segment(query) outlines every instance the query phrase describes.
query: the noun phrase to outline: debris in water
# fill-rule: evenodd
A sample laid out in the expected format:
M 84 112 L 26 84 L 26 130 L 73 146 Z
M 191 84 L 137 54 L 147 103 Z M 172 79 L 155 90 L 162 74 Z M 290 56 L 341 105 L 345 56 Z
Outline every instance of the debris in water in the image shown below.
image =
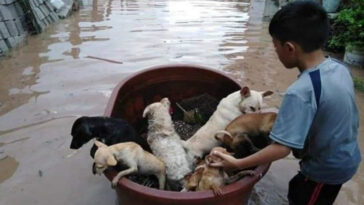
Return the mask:
M 88 58 L 100 60 L 112 63 L 121 64 L 123 64 L 123 62 L 112 60 L 98 57 L 90 56 L 86 56 L 86 58 Z
M 69 158 L 76 154 L 78 151 L 79 150 L 74 150 L 69 154 L 64 157 L 65 158 Z
M 43 175 L 43 173 L 40 169 L 38 172 L 39 177 L 42 177 Z
M 195 117 L 199 118 L 199 121 L 202 120 L 200 123 L 203 124 L 207 121 L 216 109 L 219 102 L 216 98 L 206 93 L 201 95 L 182 100 L 179 104 L 181 106 L 186 110 L 191 110 L 198 109 L 198 113 L 200 113 Z
M 183 121 L 179 120 L 173 122 L 174 126 L 174 127 L 176 131 L 180 136 L 182 140 L 186 140 L 190 138 L 190 137 L 202 126 L 197 124 L 195 125 L 191 125 Z

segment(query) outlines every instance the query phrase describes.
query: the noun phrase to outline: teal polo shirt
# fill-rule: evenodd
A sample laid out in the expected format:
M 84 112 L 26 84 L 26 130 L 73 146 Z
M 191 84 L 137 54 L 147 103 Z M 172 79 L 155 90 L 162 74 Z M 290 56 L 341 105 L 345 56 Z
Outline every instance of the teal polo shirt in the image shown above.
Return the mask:
M 329 184 L 341 184 L 352 178 L 356 171 L 361 160 L 361 156 L 357 142 L 359 122 L 358 112 L 355 100 L 354 86 L 350 72 L 346 66 L 331 58 L 328 58 L 320 64 L 313 68 L 303 71 L 295 82 L 287 89 L 277 117 L 276 121 L 270 134 L 270 138 L 277 143 L 296 149 L 303 149 L 306 142 L 307 150 L 306 155 L 300 162 L 300 167 L 302 174 L 314 181 Z M 318 74 L 319 80 L 319 85 L 314 88 L 316 83 L 313 83 L 311 74 Z

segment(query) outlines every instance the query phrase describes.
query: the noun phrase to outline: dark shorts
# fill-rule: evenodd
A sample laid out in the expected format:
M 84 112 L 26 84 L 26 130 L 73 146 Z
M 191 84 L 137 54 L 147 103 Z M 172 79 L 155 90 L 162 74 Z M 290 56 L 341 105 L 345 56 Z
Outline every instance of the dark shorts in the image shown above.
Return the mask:
M 293 177 L 289 183 L 288 199 L 290 205 L 328 205 L 333 204 L 341 188 L 342 184 L 334 185 L 320 183 L 312 181 L 307 178 L 299 172 L 295 177 Z

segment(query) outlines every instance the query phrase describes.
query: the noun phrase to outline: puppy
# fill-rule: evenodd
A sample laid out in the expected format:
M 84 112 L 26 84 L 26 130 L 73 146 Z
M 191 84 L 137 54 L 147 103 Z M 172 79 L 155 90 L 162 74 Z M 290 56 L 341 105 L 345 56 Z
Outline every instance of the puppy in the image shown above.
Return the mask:
M 197 166 L 194 173 L 188 174 L 185 178 L 185 186 L 183 191 L 195 191 L 212 190 L 215 196 L 222 196 L 222 191 L 221 187 L 227 184 L 232 183 L 236 181 L 241 177 L 248 175 L 253 175 L 256 173 L 251 170 L 245 170 L 238 172 L 235 176 L 229 177 L 227 173 L 221 168 L 217 168 L 208 166 L 209 163 L 214 162 L 221 161 L 221 159 L 217 157 L 211 155 L 205 156 L 205 160 L 200 162 Z M 226 154 L 231 154 L 227 152 L 224 148 L 220 147 L 216 147 L 211 150 L 211 153 L 215 151 L 219 151 Z
M 113 178 L 112 183 L 112 187 L 115 188 L 119 182 L 120 178 L 126 175 L 134 173 L 138 173 L 148 175 L 155 175 L 158 179 L 159 185 L 159 189 L 164 189 L 165 185 L 165 180 L 166 168 L 164 163 L 159 159 L 150 153 L 143 150 L 141 146 L 133 142 L 128 142 L 116 144 L 111 146 L 107 146 L 99 141 L 95 141 L 95 144 L 98 148 L 95 154 L 94 161 L 96 171 L 99 175 L 110 166 L 116 166 L 118 162 L 122 163 L 124 165 L 128 168 L 122 171 L 121 171 Z
M 115 118 L 105 117 L 80 117 L 73 124 L 71 133 L 72 137 L 70 148 L 73 149 L 78 149 L 90 140 L 94 138 L 108 145 L 116 144 L 122 142 L 126 142 L 130 141 L 135 142 L 140 145 L 144 149 L 150 151 L 150 149 L 145 139 L 137 136 L 136 132 L 133 127 L 128 124 L 125 120 Z M 93 158 L 97 148 L 95 145 L 90 149 L 90 154 Z
M 224 130 L 219 131 L 215 133 L 215 138 L 232 149 L 235 153 L 240 154 L 235 157 L 244 157 L 257 151 L 266 146 L 271 142 L 268 136 L 272 128 L 276 118 L 277 114 L 273 112 L 269 112 L 265 113 L 253 113 L 242 115 L 238 117 L 228 124 Z
M 209 152 L 212 148 L 220 145 L 221 143 L 214 138 L 216 131 L 225 129 L 226 126 L 234 119 L 239 116 L 243 113 L 248 113 L 255 112 L 260 110 L 263 104 L 263 97 L 269 96 L 274 93 L 271 91 L 261 92 L 250 90 L 247 86 L 238 91 L 233 93 L 222 99 L 218 105 L 216 110 L 206 123 L 206 124 L 199 129 L 191 138 L 183 142 L 184 147 L 187 149 L 190 156 L 190 158 L 202 158 L 203 155 Z
M 171 117 L 169 113 L 170 106 L 170 102 L 168 98 L 164 98 L 159 102 L 153 103 L 147 106 L 143 113 L 143 118 L 148 117 L 148 134 L 147 141 L 153 153 L 159 158 L 166 164 L 166 168 L 167 184 L 171 190 L 179 190 L 182 188 L 183 178 L 185 175 L 192 171 L 191 169 L 192 165 L 187 158 L 188 157 L 181 143 L 180 137 L 175 131 Z

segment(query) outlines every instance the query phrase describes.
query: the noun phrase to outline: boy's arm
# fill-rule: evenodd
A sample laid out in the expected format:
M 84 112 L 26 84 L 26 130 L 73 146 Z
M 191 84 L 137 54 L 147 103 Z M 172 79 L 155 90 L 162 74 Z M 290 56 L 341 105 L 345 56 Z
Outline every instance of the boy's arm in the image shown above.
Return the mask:
M 291 149 L 291 148 L 288 147 L 277 143 L 274 143 L 257 152 L 256 153 L 249 156 L 241 159 L 237 159 L 229 155 L 221 153 L 222 152 L 216 152 L 212 153 L 212 154 L 221 158 L 222 160 L 223 161 L 219 162 L 210 163 L 210 166 L 217 167 L 221 167 L 225 169 L 244 169 L 249 167 L 253 167 L 259 165 L 272 162 L 285 157 L 290 153 Z
M 316 112 L 316 109 L 311 100 L 307 100 L 304 96 L 298 95 L 301 93 L 305 93 L 305 91 L 288 90 L 287 90 L 280 109 L 272 130 L 269 136 L 275 143 L 268 146 L 256 153 L 245 158 L 239 159 L 234 158 L 234 157 L 217 152 L 215 155 L 222 158 L 222 162 L 211 163 L 211 166 L 220 167 L 227 169 L 242 169 L 255 166 L 266 163 L 272 162 L 288 155 L 292 148 L 303 149 L 306 137 L 307 136 Z

